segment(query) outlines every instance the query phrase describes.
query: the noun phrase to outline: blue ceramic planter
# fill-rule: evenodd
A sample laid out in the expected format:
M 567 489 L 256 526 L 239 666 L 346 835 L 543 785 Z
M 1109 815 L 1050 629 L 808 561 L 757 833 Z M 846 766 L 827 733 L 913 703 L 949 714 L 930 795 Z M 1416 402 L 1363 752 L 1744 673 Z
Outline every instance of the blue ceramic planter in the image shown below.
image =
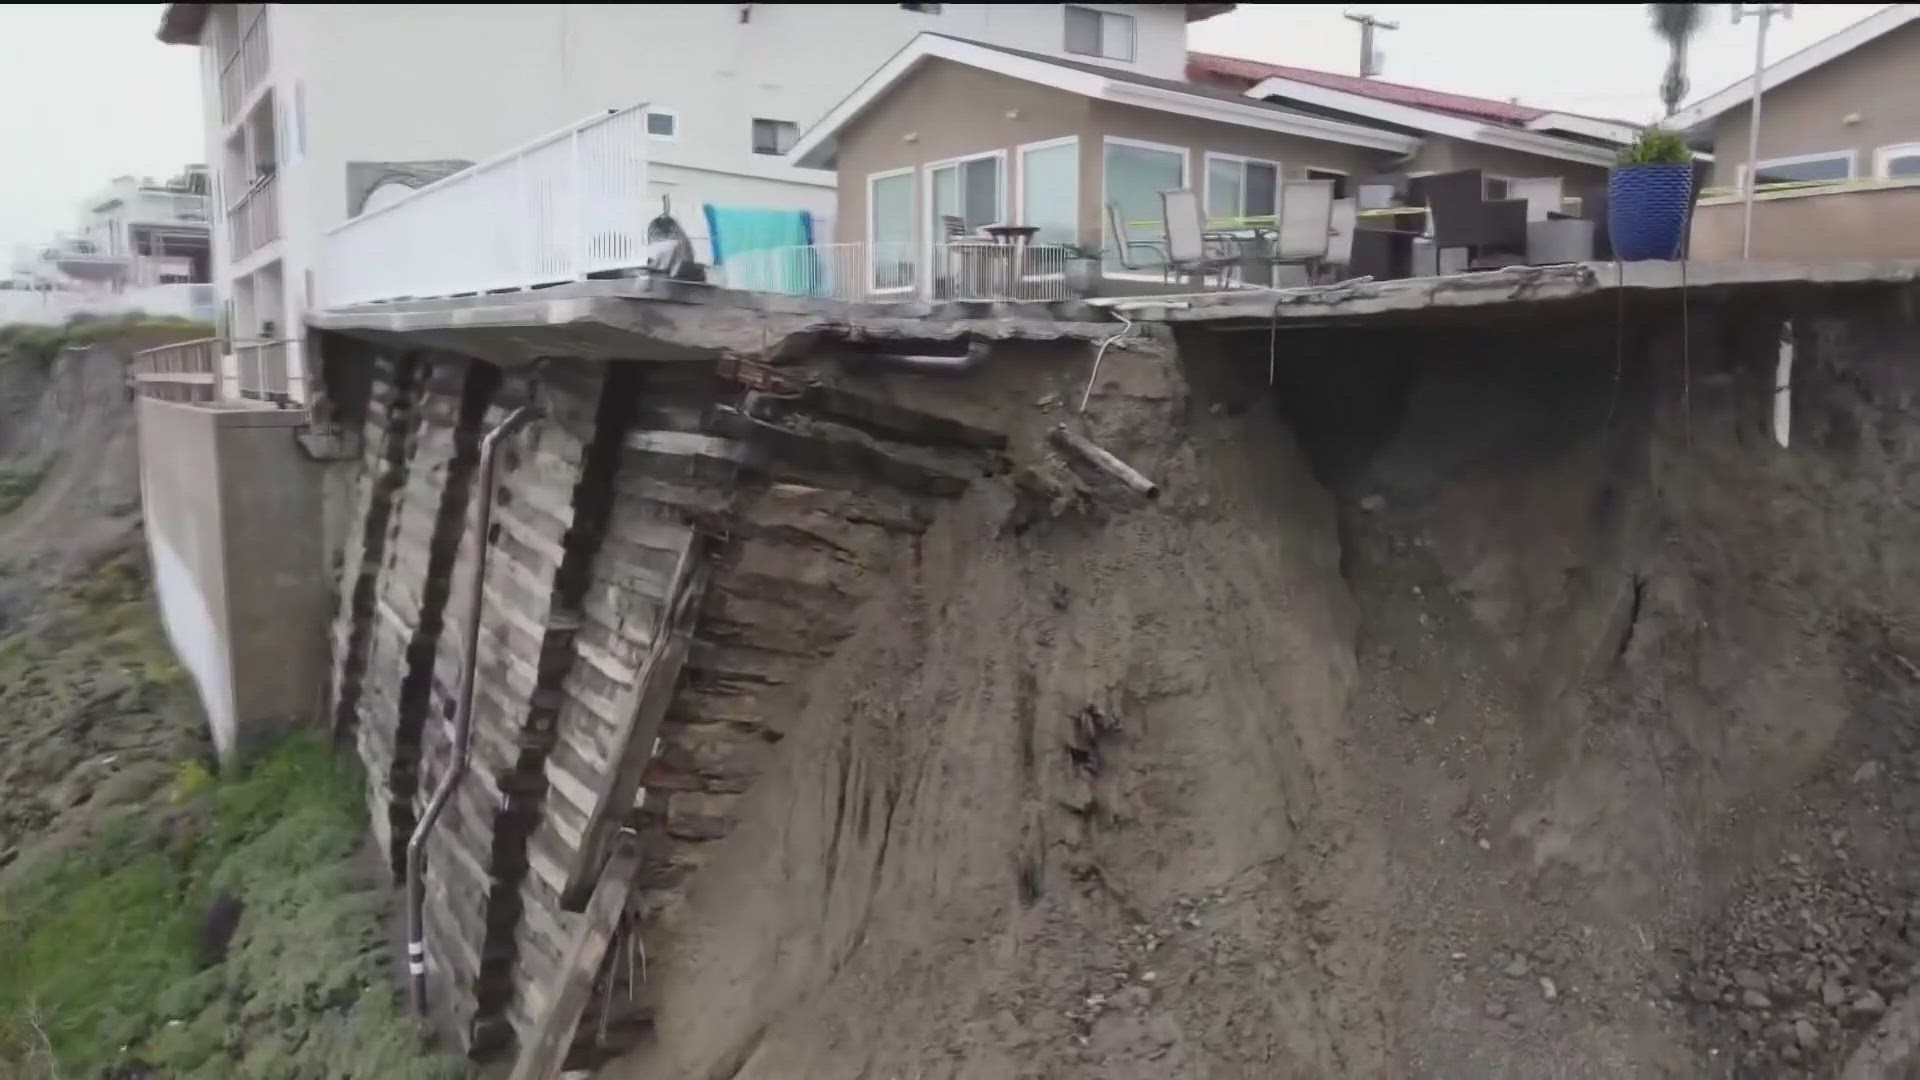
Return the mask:
M 1693 171 L 1691 163 L 1617 164 L 1609 175 L 1608 225 L 1615 257 L 1624 261 L 1679 258 L 1687 224 Z

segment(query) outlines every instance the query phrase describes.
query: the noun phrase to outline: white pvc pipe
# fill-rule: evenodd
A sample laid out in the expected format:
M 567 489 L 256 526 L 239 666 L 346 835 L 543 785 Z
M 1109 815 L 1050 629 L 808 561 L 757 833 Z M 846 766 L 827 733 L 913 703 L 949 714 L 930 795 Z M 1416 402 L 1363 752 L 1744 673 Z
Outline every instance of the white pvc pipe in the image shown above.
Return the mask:
M 1785 448 L 1789 446 L 1791 406 L 1791 379 L 1794 356 L 1794 340 L 1791 322 L 1783 322 L 1781 326 L 1773 398 L 1773 434 L 1779 446 Z

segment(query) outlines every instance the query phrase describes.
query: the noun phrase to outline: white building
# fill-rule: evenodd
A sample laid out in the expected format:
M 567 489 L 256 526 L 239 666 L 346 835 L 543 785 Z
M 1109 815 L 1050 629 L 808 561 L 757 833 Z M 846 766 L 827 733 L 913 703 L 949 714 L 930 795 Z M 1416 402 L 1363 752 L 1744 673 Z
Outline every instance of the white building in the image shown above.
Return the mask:
M 165 183 L 123 175 L 82 200 L 74 229 L 58 234 L 50 244 L 17 252 L 11 277 L 0 290 L 0 322 L 60 323 L 78 314 L 114 314 L 141 309 L 153 314 L 211 318 L 214 310 L 211 287 L 210 184 L 206 165 L 191 165 Z
M 1232 8 L 1232 4 L 1048 4 L 316 5 L 175 3 L 166 7 L 159 38 L 202 48 L 207 152 L 216 170 L 215 277 L 229 303 L 228 332 L 238 344 L 222 385 L 236 377 L 247 391 L 305 398 L 300 328 L 304 311 L 328 294 L 320 280 L 326 235 L 355 213 L 405 195 L 389 189 L 368 200 L 366 163 L 431 163 L 412 182 L 493 157 L 581 119 L 646 102 L 646 191 L 670 197 L 674 214 L 705 256 L 704 203 L 833 211 L 835 195 L 831 173 L 793 168 L 777 155 L 916 34 L 931 31 L 1183 80 L 1187 22 Z

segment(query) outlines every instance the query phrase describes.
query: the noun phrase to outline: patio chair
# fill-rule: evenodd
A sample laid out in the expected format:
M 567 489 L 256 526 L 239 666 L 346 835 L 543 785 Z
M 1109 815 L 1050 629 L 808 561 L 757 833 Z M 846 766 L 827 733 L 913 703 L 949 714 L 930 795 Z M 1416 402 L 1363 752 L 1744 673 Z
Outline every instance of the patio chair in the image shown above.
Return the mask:
M 1267 259 L 1271 266 L 1300 266 L 1310 282 L 1328 262 L 1333 233 L 1334 183 L 1330 180 L 1286 180 L 1281 183 L 1280 204 L 1271 251 Z M 1349 224 L 1343 259 L 1350 258 L 1351 244 Z
M 1358 204 L 1355 198 L 1334 199 L 1331 207 L 1327 250 L 1322 260 L 1322 267 L 1333 268 L 1336 275 L 1345 275 L 1353 260 L 1358 220 Z
M 1155 270 L 1166 271 L 1167 253 L 1163 244 L 1153 241 L 1131 239 L 1126 231 L 1123 217 L 1117 204 L 1109 201 L 1106 205 L 1109 230 L 1113 236 L 1117 260 L 1121 267 L 1128 270 Z M 1134 248 L 1143 248 L 1158 255 L 1160 261 L 1153 263 L 1134 263 L 1130 254 Z
M 1481 171 L 1476 169 L 1425 177 L 1422 186 L 1427 201 L 1434 245 L 1441 254 L 1441 266 L 1450 265 L 1444 251 L 1465 248 L 1467 268 L 1503 259 L 1524 262 L 1527 239 L 1527 204 L 1524 199 L 1484 200 Z
M 1203 288 L 1207 273 L 1219 273 L 1221 288 L 1226 287 L 1228 272 L 1240 262 L 1237 254 L 1223 252 L 1217 244 L 1210 248 L 1204 215 L 1196 192 L 1191 189 L 1176 189 L 1161 192 L 1169 269 L 1174 273 L 1199 275 Z

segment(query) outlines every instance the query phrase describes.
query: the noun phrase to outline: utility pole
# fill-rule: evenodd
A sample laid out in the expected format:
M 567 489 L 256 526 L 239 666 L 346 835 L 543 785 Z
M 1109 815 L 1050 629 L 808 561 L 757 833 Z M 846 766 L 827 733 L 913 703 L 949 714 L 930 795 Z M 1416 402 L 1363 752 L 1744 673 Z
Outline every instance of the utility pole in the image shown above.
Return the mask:
M 1398 23 L 1379 19 L 1369 13 L 1345 12 L 1344 18 L 1361 26 L 1361 50 L 1359 74 L 1363 79 L 1380 75 L 1383 56 L 1374 48 L 1375 30 L 1398 30 Z
M 1749 139 L 1743 201 L 1743 260 L 1751 259 L 1751 247 L 1754 197 L 1758 183 L 1757 168 L 1757 151 L 1761 117 L 1765 47 L 1765 40 L 1771 18 L 1776 14 L 1790 19 L 1792 5 L 1767 3 L 1755 4 L 1735 3 L 1732 7 L 1733 22 L 1737 25 L 1745 15 L 1757 15 L 1755 58 L 1750 107 Z

